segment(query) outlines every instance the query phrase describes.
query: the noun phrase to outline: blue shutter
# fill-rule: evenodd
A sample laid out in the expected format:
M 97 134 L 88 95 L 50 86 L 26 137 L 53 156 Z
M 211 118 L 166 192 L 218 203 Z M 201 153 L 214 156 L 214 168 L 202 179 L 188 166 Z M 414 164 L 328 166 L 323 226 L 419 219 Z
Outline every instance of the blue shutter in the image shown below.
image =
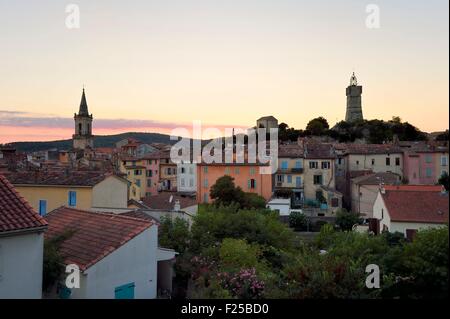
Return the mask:
M 134 299 L 134 294 L 135 282 L 131 283 L 121 286 L 115 288 L 115 299 Z
M 296 187 L 301 187 L 301 177 L 296 177 Z
M 256 190 L 257 186 L 257 182 L 255 178 L 254 180 L 254 187 Z
M 69 191 L 69 206 L 76 206 L 76 191 Z
M 46 215 L 47 211 L 47 201 L 45 200 L 40 200 L 39 203 L 39 214 L 42 216 Z
M 251 189 L 251 181 L 249 178 L 248 183 L 248 189 Z

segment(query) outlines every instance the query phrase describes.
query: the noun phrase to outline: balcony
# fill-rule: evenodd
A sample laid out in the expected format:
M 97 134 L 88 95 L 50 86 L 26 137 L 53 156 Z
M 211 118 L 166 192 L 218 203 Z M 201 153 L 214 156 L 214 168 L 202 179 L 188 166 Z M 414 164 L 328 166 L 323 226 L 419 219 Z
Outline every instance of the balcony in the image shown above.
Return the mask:
M 284 169 L 286 168 L 282 168 L 278 169 L 277 173 L 282 174 L 302 174 L 304 170 L 303 168 L 292 168 Z

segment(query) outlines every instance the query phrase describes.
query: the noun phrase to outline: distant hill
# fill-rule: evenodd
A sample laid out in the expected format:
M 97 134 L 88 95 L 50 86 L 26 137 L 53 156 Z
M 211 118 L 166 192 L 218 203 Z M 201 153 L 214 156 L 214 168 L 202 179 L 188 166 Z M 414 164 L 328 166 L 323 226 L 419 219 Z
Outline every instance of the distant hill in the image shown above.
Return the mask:
M 115 143 L 123 139 L 128 138 L 134 138 L 143 142 L 144 143 L 160 143 L 173 144 L 177 141 L 170 140 L 170 135 L 154 133 L 127 132 L 129 133 L 124 133 L 115 135 L 97 136 L 94 137 L 94 147 L 113 147 Z M 40 142 L 17 142 L 11 143 L 18 151 L 29 152 L 53 149 L 55 148 L 59 150 L 67 150 L 71 149 L 72 145 L 72 139 L 65 140 L 61 140 Z

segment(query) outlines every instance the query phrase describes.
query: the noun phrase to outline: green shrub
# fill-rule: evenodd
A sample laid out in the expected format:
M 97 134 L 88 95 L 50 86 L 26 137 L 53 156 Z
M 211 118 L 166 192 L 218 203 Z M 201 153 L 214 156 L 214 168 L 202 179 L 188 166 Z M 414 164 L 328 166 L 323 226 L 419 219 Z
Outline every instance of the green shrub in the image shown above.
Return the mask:
M 307 226 L 307 222 L 308 222 L 306 217 L 302 212 L 298 211 L 294 211 L 290 213 L 289 218 L 289 223 L 290 227 L 291 227 L 298 231 L 302 231 L 306 230 Z

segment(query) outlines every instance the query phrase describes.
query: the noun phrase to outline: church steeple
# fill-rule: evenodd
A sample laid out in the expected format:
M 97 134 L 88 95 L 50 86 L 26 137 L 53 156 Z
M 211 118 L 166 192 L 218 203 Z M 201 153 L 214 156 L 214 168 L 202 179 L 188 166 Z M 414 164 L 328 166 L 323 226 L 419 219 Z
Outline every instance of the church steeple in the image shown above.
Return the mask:
M 73 134 L 73 145 L 74 149 L 80 149 L 93 148 L 94 144 L 93 143 L 92 127 L 93 115 L 88 113 L 88 107 L 84 88 L 83 86 L 83 90 L 78 114 L 74 113 L 75 129 L 75 134 Z
M 81 101 L 80 104 L 79 111 L 78 115 L 81 116 L 89 116 L 88 109 L 88 107 L 85 94 L 85 89 L 83 88 Z

